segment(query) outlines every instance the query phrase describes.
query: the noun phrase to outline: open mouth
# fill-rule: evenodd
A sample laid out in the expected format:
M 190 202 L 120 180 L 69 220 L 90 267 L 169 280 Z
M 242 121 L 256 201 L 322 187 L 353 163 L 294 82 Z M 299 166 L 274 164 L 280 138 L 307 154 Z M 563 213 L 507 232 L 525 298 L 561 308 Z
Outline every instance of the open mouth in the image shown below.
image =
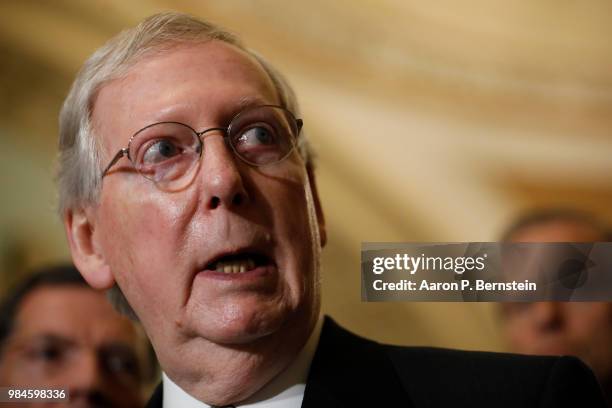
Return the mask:
M 206 265 L 206 270 L 215 271 L 218 273 L 231 274 L 240 274 L 262 267 L 273 265 L 275 263 L 267 256 L 262 254 L 245 252 L 245 253 L 222 255 Z

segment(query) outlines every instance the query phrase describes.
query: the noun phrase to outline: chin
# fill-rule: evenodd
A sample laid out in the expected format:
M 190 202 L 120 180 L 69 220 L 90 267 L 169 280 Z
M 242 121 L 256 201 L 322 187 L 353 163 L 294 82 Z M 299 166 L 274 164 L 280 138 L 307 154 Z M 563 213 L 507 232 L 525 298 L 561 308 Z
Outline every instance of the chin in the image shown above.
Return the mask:
M 215 319 L 203 321 L 195 321 L 196 331 L 200 336 L 218 344 L 236 345 L 249 344 L 276 333 L 280 333 L 293 313 L 290 309 L 284 306 L 263 304 L 242 299 L 240 302 L 227 304 L 215 311 Z

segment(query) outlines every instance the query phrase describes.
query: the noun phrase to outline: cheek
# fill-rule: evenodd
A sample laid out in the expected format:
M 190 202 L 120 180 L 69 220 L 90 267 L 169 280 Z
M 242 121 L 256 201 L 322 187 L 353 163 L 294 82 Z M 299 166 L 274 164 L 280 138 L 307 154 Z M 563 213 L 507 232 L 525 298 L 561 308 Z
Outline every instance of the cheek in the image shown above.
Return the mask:
M 173 246 L 180 245 L 180 233 L 183 229 L 181 216 L 184 212 L 185 206 L 176 204 L 181 200 L 172 201 L 158 193 L 152 194 L 140 193 L 136 191 L 129 194 L 116 195 L 124 198 L 120 199 L 107 198 L 101 204 L 102 232 L 107 251 L 112 254 L 118 254 L 118 258 L 129 257 L 135 262 L 151 259 L 155 254 L 154 248 L 165 248 L 169 245 Z
M 42 361 L 29 358 L 24 353 L 11 352 L 6 355 L 0 363 L 2 366 L 2 373 L 0 373 L 0 384 L 15 385 L 43 386 L 53 384 L 57 384 L 61 377 L 61 367 L 57 364 L 46 364 Z
M 40 375 L 37 371 L 32 369 L 26 360 L 11 350 L 6 350 L 0 362 L 0 383 L 2 386 L 9 385 L 15 385 L 28 384 L 32 382 L 36 383 Z M 28 383 L 24 381 L 29 380 Z
M 307 254 L 303 252 L 310 249 L 313 239 L 313 213 L 309 198 L 307 182 L 305 171 L 292 161 L 291 165 L 284 166 L 283 171 L 279 176 L 267 183 L 266 188 L 262 189 L 263 199 L 267 201 L 266 206 L 271 209 L 273 228 L 275 232 L 277 244 L 282 247 L 289 246 L 284 249 L 302 257 Z
M 180 269 L 186 234 L 185 205 L 177 205 L 178 200 L 171 201 L 162 196 L 133 194 L 121 200 L 106 199 L 101 202 L 99 215 L 103 218 L 101 235 L 102 249 L 108 263 L 115 278 L 137 312 L 142 308 L 138 305 L 148 305 L 147 299 L 157 299 L 149 307 L 171 300 L 163 293 L 168 293 L 175 281 L 167 278 L 175 268 Z
M 299 241 L 308 240 L 312 227 L 313 216 L 316 220 L 307 174 L 303 163 L 296 159 L 281 163 L 281 168 L 275 169 L 275 174 L 267 180 L 262 180 L 265 187 L 262 191 L 263 197 L 267 202 L 267 206 L 272 209 L 274 226 L 277 231 L 282 230 L 289 240 L 293 239 Z
M 576 337 L 591 339 L 592 337 L 601 335 L 603 329 L 611 327 L 612 323 L 609 305 L 597 303 L 578 303 L 576 304 L 569 304 L 568 320 L 570 321 L 571 329 L 571 334 Z
M 304 298 L 313 298 L 317 297 L 315 288 L 318 281 L 318 259 L 320 251 L 320 242 L 314 204 L 305 169 L 300 163 L 292 163 L 286 169 L 283 175 L 284 188 L 271 187 L 268 196 L 269 206 L 274 209 L 274 229 L 277 243 L 285 255 L 285 279 L 294 300 L 298 302 Z
M 514 346 L 522 350 L 525 346 L 529 346 L 532 342 L 533 338 L 531 327 L 529 324 L 525 324 L 525 322 L 513 321 L 509 321 L 505 327 L 505 331 L 510 343 Z

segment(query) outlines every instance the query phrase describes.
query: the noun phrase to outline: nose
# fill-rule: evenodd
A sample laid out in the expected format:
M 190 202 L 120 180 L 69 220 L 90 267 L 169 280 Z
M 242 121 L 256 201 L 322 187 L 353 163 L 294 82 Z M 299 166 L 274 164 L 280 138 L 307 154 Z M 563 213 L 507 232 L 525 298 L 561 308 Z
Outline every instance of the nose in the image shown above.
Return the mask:
M 535 302 L 532 307 L 532 321 L 539 331 L 550 331 L 559 330 L 563 323 L 561 308 L 560 304 L 557 302 Z
M 235 209 L 246 204 L 249 200 L 249 196 L 245 188 L 243 177 L 238 166 L 235 156 L 231 150 L 222 134 L 215 132 L 215 134 L 208 134 L 204 136 L 203 143 L 202 161 L 200 171 L 200 176 L 207 209 L 214 210 L 218 208 Z
M 67 368 L 64 376 L 68 390 L 69 398 L 72 403 L 84 403 L 104 399 L 102 391 L 103 385 L 103 381 L 101 369 L 97 356 L 94 352 L 83 352 L 73 360 L 72 364 Z
M 95 353 L 87 352 L 82 352 L 79 356 L 75 358 L 69 369 L 70 377 L 70 383 L 76 387 L 88 387 L 98 382 L 100 378 L 100 369 L 97 357 Z

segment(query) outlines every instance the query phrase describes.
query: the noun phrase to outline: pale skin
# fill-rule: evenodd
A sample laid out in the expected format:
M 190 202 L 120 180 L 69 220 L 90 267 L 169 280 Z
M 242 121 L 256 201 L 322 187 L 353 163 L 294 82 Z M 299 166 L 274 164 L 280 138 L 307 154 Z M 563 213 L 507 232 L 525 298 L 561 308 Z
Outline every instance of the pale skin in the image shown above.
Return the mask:
M 214 405 L 234 403 L 249 397 L 284 369 L 298 353 L 312 331 L 320 310 L 319 275 L 319 252 L 325 241 L 324 221 L 312 173 L 296 149 L 285 161 L 262 167 L 252 167 L 234 157 L 219 132 L 206 136 L 201 166 L 195 180 L 185 189 L 174 192 L 161 191 L 151 182 L 132 170 L 131 163 L 123 157 L 104 179 L 99 202 L 86 208 L 69 210 L 65 215 L 65 225 L 75 264 L 92 286 L 105 290 L 117 282 L 147 331 L 163 369 L 172 380 L 196 398 Z M 177 45 L 169 50 L 148 56 L 136 63 L 126 76 L 102 86 L 93 108 L 93 126 L 101 142 L 104 162 L 109 161 L 119 149 L 125 147 L 134 132 L 154 122 L 171 120 L 183 122 L 198 130 L 223 126 L 247 104 L 279 104 L 278 97 L 268 76 L 254 59 L 231 45 L 217 41 Z M 266 274 L 248 279 L 223 280 L 213 279 L 202 269 L 211 259 L 221 254 L 239 252 L 247 249 L 264 252 L 273 261 Z

